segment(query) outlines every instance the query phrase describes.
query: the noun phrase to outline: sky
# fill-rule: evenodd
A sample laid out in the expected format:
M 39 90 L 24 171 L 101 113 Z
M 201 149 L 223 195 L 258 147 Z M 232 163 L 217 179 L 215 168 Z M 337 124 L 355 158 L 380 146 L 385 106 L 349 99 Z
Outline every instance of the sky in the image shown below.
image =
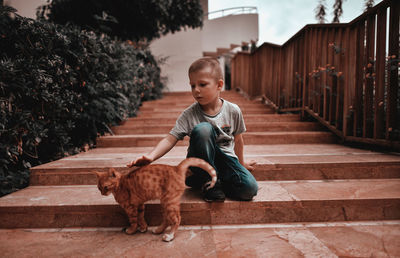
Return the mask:
M 215 11 L 227 8 L 247 6 L 253 6 L 257 7 L 259 16 L 259 38 L 258 45 L 267 42 L 278 44 L 282 44 L 304 27 L 304 25 L 318 23 L 315 17 L 315 11 L 314 11 L 318 4 L 319 0 L 209 0 L 208 3 L 209 12 Z M 365 0 L 343 0 L 343 13 L 340 18 L 340 22 L 349 22 L 363 13 Z M 334 0 L 326 0 L 327 8 L 327 22 L 331 22 L 333 18 L 333 8 Z M 375 0 L 375 5 L 382 1 L 380 0 Z

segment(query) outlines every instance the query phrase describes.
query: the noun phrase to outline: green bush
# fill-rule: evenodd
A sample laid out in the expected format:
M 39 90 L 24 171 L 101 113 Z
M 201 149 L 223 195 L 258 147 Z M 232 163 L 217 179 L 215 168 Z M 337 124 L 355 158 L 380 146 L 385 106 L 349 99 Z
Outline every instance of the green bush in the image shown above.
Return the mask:
M 76 27 L 68 27 L 21 17 L 8 7 L 0 7 L 0 178 L 0 196 L 27 186 L 29 179 L 29 168 L 79 151 L 85 145 L 95 145 L 96 137 L 110 131 L 110 126 L 115 125 L 130 116 L 134 116 L 140 105 L 142 100 L 161 97 L 162 84 L 160 80 L 160 70 L 154 58 L 148 50 L 134 47 L 132 43 L 115 41 L 106 36 L 83 31 Z

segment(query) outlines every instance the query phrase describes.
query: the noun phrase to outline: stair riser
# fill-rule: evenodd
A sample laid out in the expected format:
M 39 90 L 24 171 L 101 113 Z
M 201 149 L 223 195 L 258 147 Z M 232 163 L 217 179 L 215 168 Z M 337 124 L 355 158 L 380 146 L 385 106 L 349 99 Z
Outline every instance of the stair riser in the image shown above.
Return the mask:
M 142 110 L 142 108 L 167 108 L 165 107 L 172 108 L 177 108 L 177 107 L 181 108 L 185 108 L 189 106 L 195 102 L 195 99 L 189 100 L 180 99 L 176 101 L 162 101 L 146 102 L 142 103 L 140 110 Z M 227 100 L 235 104 L 239 105 L 240 108 L 249 107 L 267 107 L 267 106 L 259 102 L 254 102 L 239 100 Z
M 334 143 L 338 140 L 331 134 L 319 134 L 312 135 L 314 134 L 304 135 L 275 135 L 271 136 L 259 135 L 261 136 L 244 134 L 243 137 L 245 143 L 254 145 L 269 144 L 289 144 L 312 143 Z M 164 137 L 159 137 L 155 136 L 151 138 L 142 138 L 134 136 L 128 136 L 124 139 L 109 137 L 105 138 L 105 137 L 97 139 L 97 147 L 103 147 L 101 148 L 110 147 L 149 147 L 154 146 Z M 178 141 L 177 146 L 187 146 L 189 141 L 185 139 L 182 141 Z
M 400 219 L 400 199 L 376 199 L 374 200 L 359 200 L 307 201 L 248 203 L 244 206 L 241 202 L 225 203 L 196 203 L 195 209 L 192 204 L 181 204 L 181 225 L 211 225 L 234 224 L 278 223 L 297 222 L 322 222 L 345 221 L 376 220 L 391 220 Z M 123 210 L 115 203 L 114 205 L 107 205 L 48 207 L 4 207 L 0 209 L 0 228 L 53 228 L 76 227 L 122 227 L 128 225 L 128 220 Z M 145 212 L 148 225 L 158 225 L 161 221 L 161 208 L 159 204 L 146 204 Z
M 322 164 L 315 165 L 312 164 L 307 166 L 303 165 L 300 167 L 293 168 L 292 166 L 276 168 L 273 168 L 269 165 L 256 165 L 256 169 L 252 172 L 257 181 L 274 180 L 322 180 L 345 179 L 369 179 L 400 178 L 400 164 L 391 166 L 390 165 L 372 166 L 361 164 L 357 166 L 351 165 L 343 165 L 339 166 Z M 30 185 L 96 185 L 97 181 L 96 176 L 92 173 L 95 171 L 108 171 L 108 168 L 96 168 L 90 169 L 84 168 L 64 169 L 50 170 L 52 169 L 42 170 L 32 170 L 30 178 Z M 113 167 L 119 171 L 127 171 L 126 167 Z
M 263 125 L 253 125 L 250 123 L 246 125 L 247 132 L 277 132 L 300 131 L 318 131 L 323 129 L 319 124 L 313 123 L 303 123 L 290 122 L 278 125 L 274 125 L 270 123 Z M 148 126 L 143 125 L 143 126 L 138 125 L 124 126 L 113 127 L 112 130 L 114 134 L 119 135 L 142 134 L 162 134 L 170 131 L 175 124 L 170 124 L 168 125 Z
M 169 110 L 164 112 L 156 111 L 148 111 L 140 112 L 138 115 L 138 117 L 143 118 L 150 118 L 169 117 L 177 117 L 181 114 L 183 110 L 177 111 L 171 110 Z M 254 115 L 259 114 L 272 114 L 276 113 L 272 110 L 266 109 L 262 109 L 256 110 L 258 109 L 255 109 L 251 110 L 244 110 L 241 112 L 245 115 L 250 114 Z
M 247 123 L 256 122 L 294 122 L 299 121 L 299 117 L 297 116 L 273 115 L 266 115 L 265 117 L 261 116 L 250 116 L 244 117 L 244 120 L 247 125 Z M 121 125 L 132 125 L 151 124 L 155 125 L 160 124 L 164 124 L 175 123 L 177 117 L 174 116 L 169 118 L 162 117 L 158 118 L 154 118 L 148 117 L 150 118 L 143 118 L 139 117 L 135 118 L 131 118 L 129 119 L 124 123 Z
M 168 107 L 167 111 L 166 108 L 167 107 L 159 107 L 149 106 L 147 107 L 140 107 L 139 112 L 141 113 L 140 114 L 148 112 L 159 112 L 163 113 L 172 112 L 181 112 L 185 109 L 181 107 Z M 247 105 L 248 104 L 239 106 L 242 112 L 253 111 L 266 110 L 273 111 L 265 105 L 261 104 L 253 104 Z

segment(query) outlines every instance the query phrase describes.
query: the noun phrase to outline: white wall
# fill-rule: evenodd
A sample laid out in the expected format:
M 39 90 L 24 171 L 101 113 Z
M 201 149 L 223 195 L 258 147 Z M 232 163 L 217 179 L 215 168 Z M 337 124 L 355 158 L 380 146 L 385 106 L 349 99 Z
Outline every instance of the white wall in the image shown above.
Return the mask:
M 242 14 L 238 15 L 232 15 L 219 18 L 211 20 L 204 20 L 202 44 L 203 46 L 203 51 L 216 51 L 216 47 L 225 48 L 229 47 L 231 43 L 232 44 L 237 44 L 241 45 L 242 41 L 250 42 L 251 39 L 255 40 L 258 39 L 258 14 Z
M 203 28 L 194 30 L 190 29 L 172 34 L 171 32 L 159 39 L 154 40 L 150 46 L 151 50 L 156 57 L 169 57 L 165 65 L 161 65 L 162 75 L 168 77 L 167 87 L 166 91 L 190 91 L 187 71 L 191 63 L 203 56 L 203 51 L 209 51 L 214 52 L 219 48 L 229 48 L 231 44 L 240 44 L 244 41 L 248 42 L 258 39 L 258 14 L 242 14 L 240 15 L 232 15 L 210 20 L 204 20 Z
M 180 32 L 166 35 L 161 39 L 153 41 L 150 47 L 153 54 L 158 58 L 168 57 L 165 64 L 161 65 L 161 75 L 168 77 L 167 87 L 166 91 L 189 91 L 190 89 L 187 71 L 191 63 L 199 57 L 202 56 L 202 41 L 201 36 L 202 34 L 200 29 L 189 29 L 184 32 Z
M 4 4 L 10 6 L 11 6 L 16 9 L 17 9 L 19 15 L 30 18 L 36 19 L 36 8 L 47 3 L 47 0 L 4 0 Z

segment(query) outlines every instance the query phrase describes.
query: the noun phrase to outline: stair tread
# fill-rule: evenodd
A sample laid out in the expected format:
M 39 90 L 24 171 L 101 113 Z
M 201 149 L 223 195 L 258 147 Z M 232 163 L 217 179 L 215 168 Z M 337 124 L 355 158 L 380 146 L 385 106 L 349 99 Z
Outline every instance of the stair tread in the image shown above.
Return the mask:
M 291 165 L 330 164 L 345 165 L 349 163 L 368 164 L 398 164 L 400 161 L 400 155 L 387 153 L 387 154 L 365 150 L 358 149 L 332 144 L 297 144 L 293 145 L 287 144 L 273 146 L 269 145 L 245 145 L 245 160 L 256 160 L 259 165 Z M 117 148 L 99 148 L 51 162 L 37 166 L 32 168 L 33 171 L 37 170 L 52 169 L 58 168 L 62 169 L 69 168 L 86 168 L 123 167 L 134 158 L 150 151 L 153 147 L 141 147 Z M 175 148 L 154 163 L 164 163 L 174 165 L 178 164 L 186 155 L 187 147 L 181 146 L 173 147 Z
M 313 201 L 353 200 L 394 199 L 400 199 L 400 179 L 364 179 L 362 180 L 332 180 L 328 181 L 320 180 L 286 181 L 278 181 L 270 182 L 264 181 L 258 182 L 259 186 L 259 191 L 256 197 L 250 202 L 242 202 L 227 200 L 224 205 L 215 203 L 216 208 L 225 208 L 229 209 L 235 206 L 243 208 L 270 202 L 290 202 Z M 95 185 L 75 185 L 73 186 L 30 186 L 24 189 L 6 196 L 0 199 L 0 209 L 22 207 L 32 207 L 36 206 L 43 207 L 53 206 L 58 207 L 91 206 L 118 205 L 115 201 L 112 195 L 108 196 L 102 196 Z M 187 188 L 181 200 L 182 210 L 186 207 L 188 209 L 201 209 L 213 207 L 214 203 L 208 203 L 204 202 L 196 191 Z M 151 204 L 159 204 L 158 200 L 148 202 Z M 195 203 L 199 204 L 194 207 L 190 205 Z
M 149 233 L 128 237 L 120 231 L 122 227 L 108 228 L 76 228 L 1 230 L 0 239 L 3 246 L 3 257 L 23 257 L 28 255 L 32 257 L 59 257 L 61 252 L 64 257 L 75 257 L 79 254 L 95 257 L 101 257 L 106 255 L 110 257 L 121 257 L 121 253 L 128 257 L 203 257 L 207 255 L 214 257 L 327 257 L 396 257 L 400 252 L 398 233 L 400 229 L 400 221 L 379 221 L 368 222 L 364 221 L 348 222 L 308 223 L 288 223 L 208 226 L 209 225 L 181 226 L 174 241 L 166 246 L 161 243 L 160 236 Z
M 322 134 L 320 135 L 325 135 L 325 134 L 329 135 L 333 134 L 331 132 L 319 131 L 286 131 L 284 132 L 247 132 L 244 134 L 249 135 L 272 135 L 270 136 L 279 135 L 298 135 L 296 134 L 305 135 L 317 135 Z M 168 134 L 128 134 L 124 135 L 113 135 L 103 136 L 99 138 L 122 138 L 137 137 L 146 138 L 159 137 L 163 137 L 167 135 Z

